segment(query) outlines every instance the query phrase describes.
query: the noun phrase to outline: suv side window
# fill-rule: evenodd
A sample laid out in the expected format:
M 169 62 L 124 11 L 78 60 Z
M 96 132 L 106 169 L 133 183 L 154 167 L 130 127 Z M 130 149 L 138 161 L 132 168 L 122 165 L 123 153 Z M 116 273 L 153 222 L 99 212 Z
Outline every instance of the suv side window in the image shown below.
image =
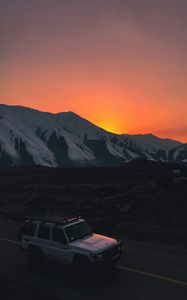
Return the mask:
M 35 233 L 36 228 L 36 224 L 31 224 L 27 227 L 26 231 L 26 234 L 30 236 L 33 236 Z
M 63 244 L 66 244 L 67 242 L 66 238 L 62 229 L 53 228 L 55 229 L 53 229 L 53 233 L 52 237 L 53 241 L 57 241 Z
M 28 223 L 30 224 L 27 224 L 20 230 L 22 235 L 23 234 L 30 236 L 33 236 L 35 232 L 36 226 L 36 224 Z
M 39 227 L 38 238 L 49 240 L 50 238 L 50 228 L 46 226 L 41 226 Z

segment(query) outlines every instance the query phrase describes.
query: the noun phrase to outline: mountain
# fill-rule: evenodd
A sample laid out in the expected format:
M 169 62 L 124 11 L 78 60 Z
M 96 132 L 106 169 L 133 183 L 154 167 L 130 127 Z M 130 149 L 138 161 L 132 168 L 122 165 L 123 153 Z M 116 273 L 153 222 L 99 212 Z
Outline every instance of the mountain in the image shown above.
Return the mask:
M 187 162 L 187 146 L 179 142 L 167 139 L 161 139 L 152 135 L 120 135 L 108 132 L 100 128 L 83 118 L 72 112 L 66 112 L 55 114 L 38 111 L 33 109 L 19 106 L 9 106 L 1 104 L 0 107 L 0 167 L 18 165 L 30 165 L 34 164 L 39 165 L 56 167 L 91 166 L 109 166 L 120 165 L 127 161 L 139 158 L 146 158 L 151 160 L 168 161 Z
M 175 149 L 170 150 L 169 155 L 169 160 L 180 162 L 182 162 L 187 165 L 187 144 L 183 144 L 181 145 Z
M 170 149 L 176 148 L 176 147 L 181 145 L 181 143 L 180 142 L 169 139 L 163 139 L 153 135 L 154 134 L 138 134 L 134 135 L 123 135 L 132 139 L 132 141 L 141 143 L 142 147 L 144 145 L 145 148 L 149 148 L 152 147 L 155 149 L 172 150 Z

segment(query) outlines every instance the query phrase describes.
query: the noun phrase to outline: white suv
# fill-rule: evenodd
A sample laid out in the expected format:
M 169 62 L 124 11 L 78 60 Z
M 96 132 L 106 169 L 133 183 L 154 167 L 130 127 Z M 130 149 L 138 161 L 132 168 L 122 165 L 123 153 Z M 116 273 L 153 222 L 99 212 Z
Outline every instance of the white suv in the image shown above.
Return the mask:
M 101 235 L 93 233 L 92 229 L 84 219 L 80 217 L 75 217 L 73 218 L 53 221 L 31 220 L 27 220 L 25 224 L 18 233 L 20 241 L 20 249 L 28 252 L 29 261 L 33 267 L 33 265 L 39 265 L 44 259 L 68 265 L 87 265 L 91 263 L 105 262 L 114 263 L 120 259 L 123 251 L 121 241 Z

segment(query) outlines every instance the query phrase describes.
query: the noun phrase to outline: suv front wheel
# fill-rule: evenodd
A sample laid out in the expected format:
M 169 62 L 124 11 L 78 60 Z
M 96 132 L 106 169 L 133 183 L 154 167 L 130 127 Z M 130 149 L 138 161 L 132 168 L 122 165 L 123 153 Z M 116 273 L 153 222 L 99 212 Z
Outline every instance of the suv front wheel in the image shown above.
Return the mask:
M 91 268 L 91 263 L 88 257 L 81 255 L 76 255 L 73 261 L 73 268 L 74 268 L 76 272 L 83 273 L 84 273 L 89 270 L 90 266 Z

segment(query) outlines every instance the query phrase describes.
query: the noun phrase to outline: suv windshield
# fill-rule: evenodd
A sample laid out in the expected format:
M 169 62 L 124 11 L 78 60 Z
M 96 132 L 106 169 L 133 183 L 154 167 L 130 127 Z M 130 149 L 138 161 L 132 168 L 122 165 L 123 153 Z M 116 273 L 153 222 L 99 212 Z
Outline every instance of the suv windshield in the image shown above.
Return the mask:
M 83 222 L 75 223 L 77 224 L 72 224 L 72 225 L 65 228 L 66 233 L 70 241 L 74 241 L 78 239 L 84 238 L 84 237 L 93 233 L 93 232 L 89 225 L 84 221 Z

